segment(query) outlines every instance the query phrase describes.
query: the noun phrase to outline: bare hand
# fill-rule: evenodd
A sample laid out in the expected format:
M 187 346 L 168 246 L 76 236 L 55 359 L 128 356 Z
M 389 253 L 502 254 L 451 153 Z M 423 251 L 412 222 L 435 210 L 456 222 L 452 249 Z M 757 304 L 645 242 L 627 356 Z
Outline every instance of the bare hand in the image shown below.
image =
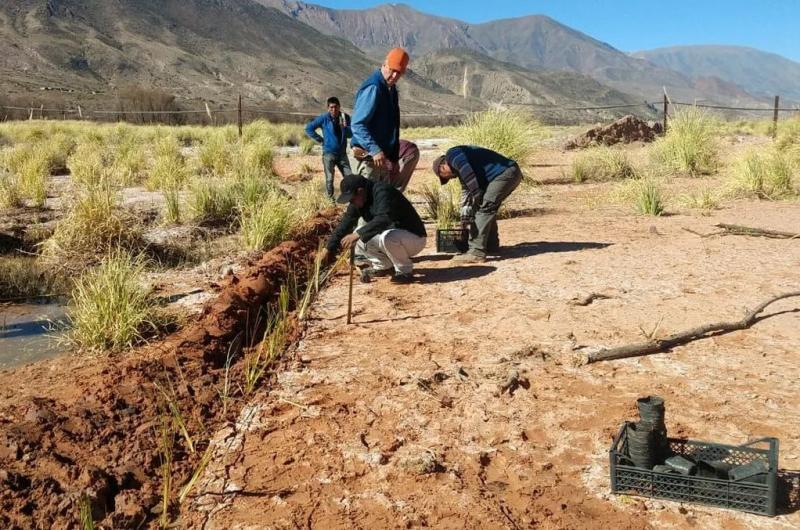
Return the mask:
M 341 242 L 341 246 L 346 249 L 348 249 L 354 245 L 359 239 L 359 235 L 356 233 L 352 233 L 342 238 Z
M 385 164 L 386 160 L 385 154 L 381 151 L 372 156 L 373 162 L 375 166 L 382 166 Z

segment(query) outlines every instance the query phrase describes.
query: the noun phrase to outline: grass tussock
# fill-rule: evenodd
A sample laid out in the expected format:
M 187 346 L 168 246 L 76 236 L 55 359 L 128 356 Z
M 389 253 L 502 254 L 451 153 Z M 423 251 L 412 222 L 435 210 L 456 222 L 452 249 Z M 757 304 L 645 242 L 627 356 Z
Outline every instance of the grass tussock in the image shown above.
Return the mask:
M 175 138 L 170 136 L 159 139 L 155 145 L 155 157 L 153 167 L 147 179 L 146 186 L 150 191 L 169 189 L 181 189 L 185 183 L 188 177 L 188 171 L 184 157 L 181 152 L 180 146 Z
M 239 200 L 241 196 L 242 184 L 230 179 L 211 180 L 202 178 L 198 178 L 193 181 L 189 187 L 187 205 L 191 218 L 196 222 L 203 224 L 210 224 L 231 223 L 236 219 L 239 206 Z
M 578 154 L 573 161 L 570 170 L 571 177 L 576 182 L 580 183 L 589 181 L 598 182 L 634 178 L 638 177 L 638 172 L 624 151 L 604 146 L 588 149 Z
M 111 179 L 111 175 L 108 169 L 109 165 L 106 155 L 103 149 L 93 142 L 82 142 L 77 147 L 72 155 L 68 159 L 67 164 L 71 177 L 74 183 L 79 184 L 85 187 L 95 187 L 108 184 Z
M 679 200 L 682 206 L 689 209 L 700 210 L 708 212 L 718 209 L 720 206 L 720 194 L 711 188 L 705 188 L 696 192 L 682 195 Z
M 322 181 L 311 181 L 302 185 L 295 196 L 294 201 L 296 208 L 296 217 L 298 223 L 302 223 L 312 218 L 319 212 L 327 208 L 331 207 L 332 204 L 325 192 Z
M 645 215 L 659 216 L 665 213 L 665 196 L 664 191 L 660 183 L 651 176 L 638 179 L 629 179 L 619 184 L 613 194 L 613 200 L 627 205 L 638 213 Z
M 787 197 L 795 194 L 794 181 L 794 174 L 798 170 L 788 154 L 778 149 L 773 149 L 766 153 L 754 151 L 745 154 L 735 165 L 732 177 L 729 182 L 730 188 L 734 195 L 774 200 Z
M 454 132 L 453 139 L 457 144 L 465 144 L 481 146 L 495 151 L 515 161 L 520 165 L 524 165 L 533 154 L 536 140 L 542 136 L 542 130 L 540 126 L 524 114 L 518 111 L 495 109 L 470 115 Z
M 285 240 L 293 227 L 294 206 L 289 198 L 276 192 L 272 191 L 256 203 L 243 209 L 240 225 L 240 233 L 245 247 L 249 250 L 265 250 Z
M 22 190 L 18 178 L 13 174 L 3 170 L 0 170 L 0 209 L 11 209 L 21 207 L 23 204 Z
M 653 144 L 653 161 L 665 168 L 668 172 L 693 176 L 705 175 L 714 173 L 717 169 L 719 161 L 718 157 L 717 132 L 716 124 L 712 117 L 702 109 L 695 107 L 688 107 L 676 111 L 670 121 L 667 133 Z
M 140 226 L 121 209 L 116 194 L 109 183 L 96 186 L 79 191 L 74 198 L 72 206 L 65 217 L 58 223 L 52 236 L 43 243 L 43 259 L 53 262 L 60 262 L 64 260 L 92 261 L 118 247 L 135 251 L 143 247 Z
M 0 256 L 0 301 L 7 300 L 32 299 L 43 296 L 64 294 L 67 290 L 67 281 L 63 278 L 56 275 L 52 269 L 44 268 L 34 256 L 13 255 L 9 256 Z
M 442 186 L 435 184 L 426 184 L 420 189 L 425 203 L 424 211 L 428 217 L 435 220 L 437 229 L 449 229 L 454 227 L 460 220 L 460 215 L 461 193 L 460 187 L 452 183 Z
M 111 253 L 94 269 L 87 272 L 77 280 L 72 295 L 72 305 L 69 312 L 71 327 L 67 339 L 82 350 L 95 351 L 120 351 L 141 342 L 150 330 L 154 330 L 154 307 L 147 289 L 142 285 L 141 280 L 144 269 L 144 262 L 142 258 L 133 257 L 125 252 L 119 251 Z

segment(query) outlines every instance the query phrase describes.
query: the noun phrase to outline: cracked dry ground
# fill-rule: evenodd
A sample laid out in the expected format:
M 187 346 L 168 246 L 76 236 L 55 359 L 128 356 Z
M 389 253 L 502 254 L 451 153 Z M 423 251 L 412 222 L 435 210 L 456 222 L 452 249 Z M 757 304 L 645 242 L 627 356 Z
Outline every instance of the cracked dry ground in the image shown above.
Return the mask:
M 713 321 L 739 319 L 746 308 L 800 285 L 800 243 L 732 236 L 703 238 L 682 229 L 709 232 L 717 221 L 784 230 L 800 228 L 799 205 L 740 201 L 707 217 L 678 215 L 662 218 L 636 217 L 611 210 L 569 211 L 567 205 L 541 199 L 539 214 L 500 221 L 504 255 L 483 265 L 452 267 L 428 248 L 417 264 L 418 283 L 398 287 L 384 280 L 354 286 L 354 325 L 346 326 L 347 277 L 341 274 L 321 295 L 293 361 L 270 390 L 245 409 L 238 425 L 217 433 L 217 451 L 183 520 L 186 527 L 210 529 L 302 528 L 691 528 L 798 528 L 800 513 L 794 510 L 771 519 L 739 512 L 608 494 L 607 450 L 623 419 L 635 419 L 635 398 L 656 393 L 666 399 L 669 434 L 736 445 L 761 435 L 781 438 L 781 469 L 800 469 L 800 401 L 795 385 L 800 378 L 798 300 L 788 299 L 768 308 L 769 317 L 747 330 L 698 341 L 666 354 L 584 366 L 575 363 L 587 347 L 616 345 L 642 340 L 642 332 L 670 333 Z M 500 394 L 497 389 L 514 369 L 528 378 L 531 387 Z M 604 295 L 585 307 L 570 302 L 591 293 Z

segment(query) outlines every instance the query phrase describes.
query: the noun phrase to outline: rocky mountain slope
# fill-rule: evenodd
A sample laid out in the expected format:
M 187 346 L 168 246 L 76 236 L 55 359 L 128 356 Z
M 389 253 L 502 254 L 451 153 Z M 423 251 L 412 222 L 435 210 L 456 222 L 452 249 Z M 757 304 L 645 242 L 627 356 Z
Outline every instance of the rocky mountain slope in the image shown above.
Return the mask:
M 563 70 L 584 74 L 621 91 L 636 94 L 641 98 L 658 99 L 665 86 L 673 97 L 681 99 L 701 97 L 720 102 L 732 103 L 755 102 L 755 98 L 728 80 L 706 78 L 702 80 L 627 54 L 589 36 L 566 26 L 546 16 L 536 15 L 477 24 L 470 24 L 454 19 L 429 15 L 402 4 L 387 4 L 364 10 L 336 10 L 293 0 L 257 0 L 262 4 L 272 6 L 326 34 L 346 39 L 367 52 L 376 55 L 392 45 L 402 44 L 416 56 L 446 48 L 467 48 L 500 60 L 531 69 Z
M 674 70 L 694 79 L 706 77 L 710 75 L 735 83 L 751 94 L 766 97 L 780 95 L 785 98 L 800 102 L 800 64 L 778 55 L 751 48 L 734 46 L 681 46 L 642 51 L 632 54 L 661 66 Z

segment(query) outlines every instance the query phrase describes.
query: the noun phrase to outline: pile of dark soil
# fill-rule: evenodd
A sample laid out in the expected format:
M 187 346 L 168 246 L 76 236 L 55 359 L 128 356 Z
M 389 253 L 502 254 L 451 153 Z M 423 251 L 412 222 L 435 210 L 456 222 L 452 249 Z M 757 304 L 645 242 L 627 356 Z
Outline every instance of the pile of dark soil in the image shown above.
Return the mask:
M 627 115 L 608 125 L 598 126 L 571 140 L 564 148 L 569 149 L 583 148 L 598 145 L 604 145 L 608 146 L 620 143 L 630 143 L 638 141 L 645 142 L 653 142 L 657 136 L 663 132 L 663 128 L 660 122 L 647 122 L 632 115 Z

